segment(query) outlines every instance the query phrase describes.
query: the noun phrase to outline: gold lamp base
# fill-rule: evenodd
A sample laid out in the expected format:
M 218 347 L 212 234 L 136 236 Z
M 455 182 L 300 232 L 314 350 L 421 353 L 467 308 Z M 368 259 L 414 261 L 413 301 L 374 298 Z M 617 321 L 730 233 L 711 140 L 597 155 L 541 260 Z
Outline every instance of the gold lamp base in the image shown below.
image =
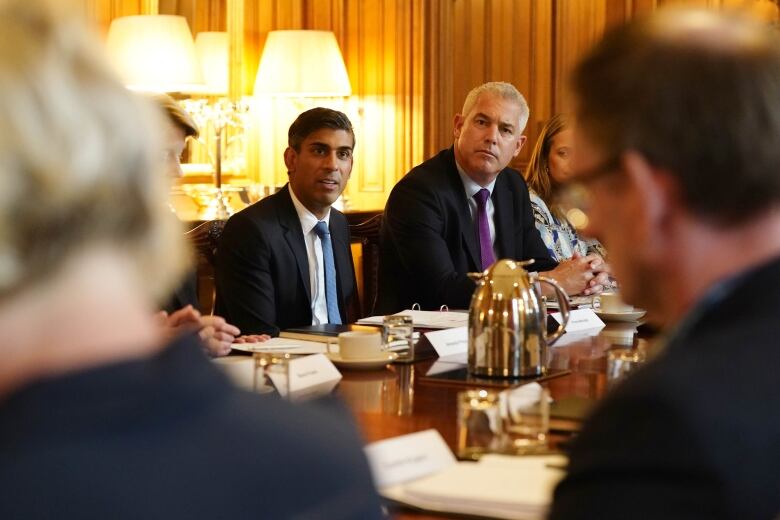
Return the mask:
M 225 220 L 231 216 L 235 211 L 231 206 L 228 195 L 224 192 L 234 190 L 201 185 L 182 185 L 184 193 L 190 197 L 195 203 L 198 209 L 197 214 L 198 220 Z

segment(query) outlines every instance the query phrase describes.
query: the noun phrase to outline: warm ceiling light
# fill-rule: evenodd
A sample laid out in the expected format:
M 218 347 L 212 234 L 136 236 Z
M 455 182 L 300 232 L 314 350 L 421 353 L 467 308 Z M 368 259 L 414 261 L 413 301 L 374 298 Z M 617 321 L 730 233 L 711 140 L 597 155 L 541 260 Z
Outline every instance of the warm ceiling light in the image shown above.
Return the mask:
M 136 90 L 159 92 L 195 92 L 203 89 L 203 81 L 191 33 L 185 18 L 181 16 L 165 15 L 139 15 L 118 18 L 112 21 L 108 34 L 107 46 L 110 57 L 127 87 Z
M 195 44 L 197 54 L 205 84 L 205 93 L 212 94 L 227 94 L 228 88 L 229 67 L 228 62 L 229 57 L 228 32 L 201 32 L 196 35 Z
M 268 35 L 259 66 L 254 88 L 254 95 L 310 97 L 331 97 L 350 96 L 351 87 L 344 61 L 334 34 L 328 31 L 300 30 L 286 30 L 284 31 L 271 31 Z

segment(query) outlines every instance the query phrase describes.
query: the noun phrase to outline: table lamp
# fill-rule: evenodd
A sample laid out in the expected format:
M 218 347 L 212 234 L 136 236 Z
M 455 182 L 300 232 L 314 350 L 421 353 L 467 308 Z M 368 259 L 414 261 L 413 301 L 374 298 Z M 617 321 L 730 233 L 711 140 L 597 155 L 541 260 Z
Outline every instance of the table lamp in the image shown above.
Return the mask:
M 329 31 L 303 30 L 282 30 L 269 32 L 258 69 L 254 87 L 254 95 L 261 95 L 296 97 L 339 97 L 351 95 L 351 87 L 345 64 L 334 33 Z
M 131 89 L 152 92 L 189 92 L 202 90 L 204 85 L 200 66 L 197 59 L 195 47 L 186 19 L 182 16 L 164 15 L 138 15 L 117 18 L 113 20 L 108 31 L 107 48 L 111 60 L 127 87 Z

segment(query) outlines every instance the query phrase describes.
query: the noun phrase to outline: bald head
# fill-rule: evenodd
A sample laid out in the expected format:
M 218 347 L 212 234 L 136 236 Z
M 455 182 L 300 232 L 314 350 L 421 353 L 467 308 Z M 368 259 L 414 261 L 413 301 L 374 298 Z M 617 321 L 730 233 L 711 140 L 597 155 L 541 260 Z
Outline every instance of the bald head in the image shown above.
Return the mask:
M 685 203 L 693 213 L 720 225 L 731 225 L 746 221 L 780 202 L 780 92 L 780 42 L 776 31 L 750 19 L 707 11 L 685 10 L 667 10 L 623 26 L 610 33 L 589 54 L 574 71 L 573 82 L 579 124 L 606 156 L 613 158 L 627 150 L 637 150 L 654 166 L 668 170 L 679 179 Z

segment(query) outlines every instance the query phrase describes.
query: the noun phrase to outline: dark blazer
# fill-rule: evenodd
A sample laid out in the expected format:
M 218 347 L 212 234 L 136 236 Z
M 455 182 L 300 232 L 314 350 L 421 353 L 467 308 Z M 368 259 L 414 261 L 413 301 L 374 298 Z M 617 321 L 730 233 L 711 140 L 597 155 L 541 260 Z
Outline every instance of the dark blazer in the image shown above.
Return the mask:
M 385 314 L 407 309 L 414 303 L 419 303 L 423 309 L 438 309 L 443 303 L 452 308 L 468 308 L 476 284 L 467 277 L 468 272 L 479 271 L 480 257 L 476 227 L 471 216 L 463 184 L 456 168 L 453 148 L 449 148 L 414 168 L 395 185 L 385 208 L 381 238 L 380 274 L 377 313 Z M 495 212 L 496 247 L 498 258 L 531 259 L 537 261 L 531 269 L 543 271 L 554 268 L 557 264 L 551 258 L 535 226 L 526 185 L 520 173 L 507 167 L 498 174 L 492 196 Z
M 235 389 L 203 354 L 197 338 L 190 336 L 151 357 L 99 366 L 35 381 L 0 401 L 0 519 L 343 519 L 358 520 L 383 518 L 358 433 L 347 410 L 332 400 L 292 405 L 274 396 L 263 396 Z
M 219 244 L 216 260 L 216 313 L 238 327 L 243 334 L 268 334 L 276 336 L 281 329 L 312 324 L 310 280 L 307 253 L 300 221 L 289 193 L 289 186 L 285 186 L 282 190 L 248 207 L 231 217 L 226 224 Z M 344 324 L 348 321 L 347 311 L 355 294 L 356 285 L 347 220 L 343 214 L 332 208 L 329 222 L 337 274 L 340 313 Z
M 188 305 L 192 305 L 195 310 L 200 310 L 200 306 L 197 291 L 197 278 L 196 271 L 193 270 L 188 272 L 180 285 L 163 305 L 161 309 L 170 314 Z
M 556 488 L 551 519 L 776 519 L 780 513 L 780 355 L 780 320 L 776 319 L 780 302 L 780 258 L 743 276 L 725 297 L 716 298 L 672 339 L 660 356 L 617 387 L 588 420 L 573 446 L 568 477 Z

